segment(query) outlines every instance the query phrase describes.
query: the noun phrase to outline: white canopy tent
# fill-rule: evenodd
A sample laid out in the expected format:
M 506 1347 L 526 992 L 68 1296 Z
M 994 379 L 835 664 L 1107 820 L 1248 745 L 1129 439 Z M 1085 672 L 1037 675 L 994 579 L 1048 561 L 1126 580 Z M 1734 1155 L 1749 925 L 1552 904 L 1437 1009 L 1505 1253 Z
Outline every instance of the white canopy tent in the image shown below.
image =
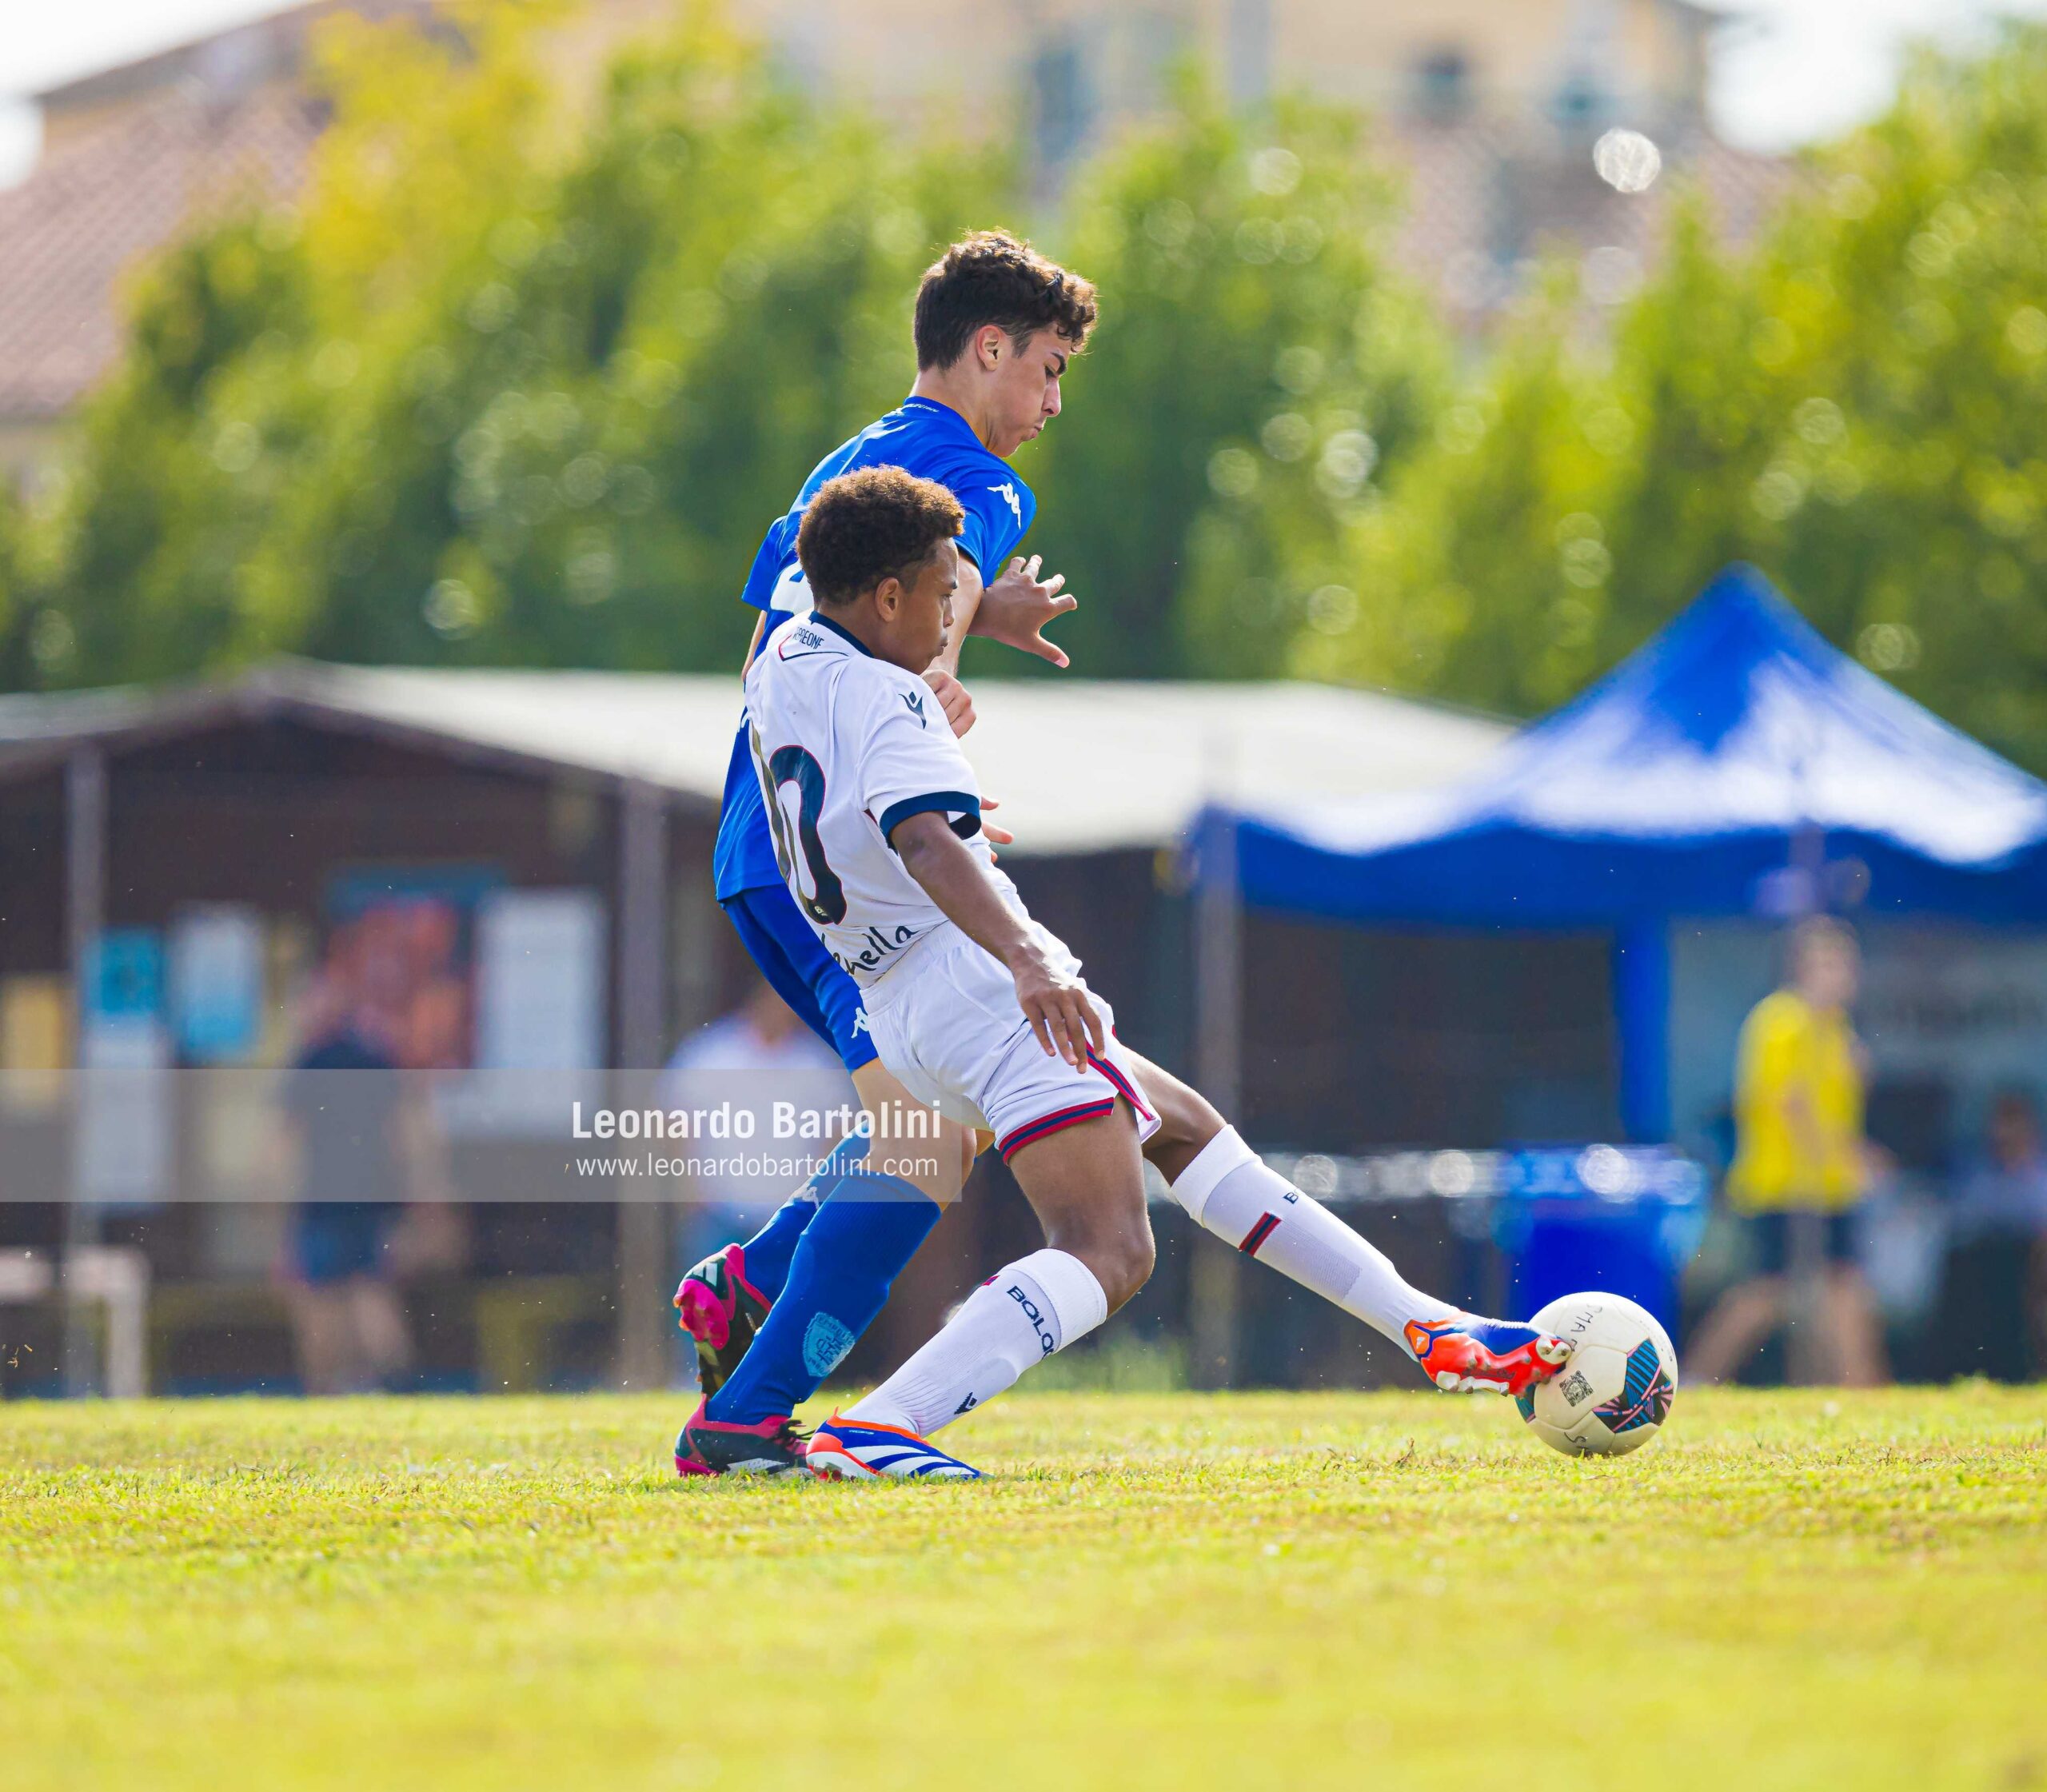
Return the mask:
M 1155 684 L 1059 680 L 976 682 L 977 723 L 965 743 L 986 789 L 1000 799 L 1018 852 L 1052 855 L 1171 845 L 1207 802 L 1248 809 L 1433 789 L 1467 775 L 1507 736 L 1507 726 L 1490 719 L 1379 693 L 1296 683 Z M 0 776 L 10 767 L 98 743 L 174 733 L 221 720 L 274 716 L 444 746 L 458 753 L 640 784 L 715 805 L 721 792 L 739 706 L 736 680 L 716 676 L 355 667 L 277 660 L 221 684 L 152 692 L 127 690 L 0 698 Z

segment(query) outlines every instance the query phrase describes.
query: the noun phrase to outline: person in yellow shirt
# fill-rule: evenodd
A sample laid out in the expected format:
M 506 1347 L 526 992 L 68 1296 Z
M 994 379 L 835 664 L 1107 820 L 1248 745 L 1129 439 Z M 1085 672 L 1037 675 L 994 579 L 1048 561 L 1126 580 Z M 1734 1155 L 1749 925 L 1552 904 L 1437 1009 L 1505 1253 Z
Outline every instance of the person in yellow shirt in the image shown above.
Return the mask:
M 1857 1263 L 1854 1210 L 1869 1189 L 1870 1157 L 1863 1127 L 1864 1062 L 1848 1012 L 1857 990 L 1860 957 L 1853 932 L 1832 919 L 1807 920 L 1792 935 L 1789 980 L 1752 1009 L 1739 1036 L 1735 1091 L 1736 1152 L 1726 1178 L 1727 1197 L 1749 1229 L 1758 1274 L 1726 1293 L 1701 1325 L 1690 1350 L 1686 1379 L 1722 1380 L 1782 1325 L 1800 1321 L 1789 1340 L 1794 1379 L 1873 1386 L 1889 1379 L 1874 1303 Z

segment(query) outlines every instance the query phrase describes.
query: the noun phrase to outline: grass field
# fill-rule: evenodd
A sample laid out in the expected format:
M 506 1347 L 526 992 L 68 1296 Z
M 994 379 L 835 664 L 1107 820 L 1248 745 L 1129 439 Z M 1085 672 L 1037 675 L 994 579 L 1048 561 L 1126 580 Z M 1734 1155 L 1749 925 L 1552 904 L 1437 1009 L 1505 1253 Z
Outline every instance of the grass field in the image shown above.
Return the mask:
M 1505 1403 L 1388 1395 L 1018 1395 L 951 1434 L 993 1477 L 959 1487 L 674 1483 L 660 1449 L 684 1403 L 643 1397 L 0 1407 L 0 1783 L 11 1792 L 62 1786 L 569 1787 L 852 1786 L 1498 1788 L 2022 1788 L 2047 1782 L 2047 1389 L 1851 1395 L 1684 1394 L 1664 1437 L 1622 1463 L 1574 1463 L 1536 1447 Z

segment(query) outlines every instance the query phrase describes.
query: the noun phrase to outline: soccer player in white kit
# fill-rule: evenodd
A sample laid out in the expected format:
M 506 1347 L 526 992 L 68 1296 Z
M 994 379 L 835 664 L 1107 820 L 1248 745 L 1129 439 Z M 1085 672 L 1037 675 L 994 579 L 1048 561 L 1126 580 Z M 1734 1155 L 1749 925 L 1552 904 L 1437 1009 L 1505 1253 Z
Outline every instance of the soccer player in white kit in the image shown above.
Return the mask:
M 992 1133 L 1045 1229 L 1047 1247 L 997 1272 L 884 1386 L 816 1432 L 805 1459 L 819 1474 L 964 1479 L 976 1471 L 928 1442 L 929 1432 L 1009 1387 L 1029 1365 L 1087 1334 L 1143 1286 L 1154 1261 L 1139 1150 L 1160 1125 L 1155 1100 L 1203 1117 L 1169 1171 L 1172 1195 L 1200 1223 L 1401 1341 L 1439 1387 L 1519 1392 L 1555 1373 L 1569 1347 L 1530 1327 L 1472 1316 L 1408 1287 L 1376 1248 L 1263 1164 L 1200 1098 L 1119 1044 L 1108 1004 L 1087 988 L 1077 960 L 1029 916 L 980 829 L 981 799 L 972 767 L 919 674 L 944 645 L 956 574 L 960 505 L 944 487 L 884 465 L 831 480 L 814 496 L 802 525 L 800 552 L 816 607 L 785 625 L 746 676 L 752 749 L 784 878 L 830 954 L 860 984 L 869 1028 L 882 1060 L 913 1096 Z

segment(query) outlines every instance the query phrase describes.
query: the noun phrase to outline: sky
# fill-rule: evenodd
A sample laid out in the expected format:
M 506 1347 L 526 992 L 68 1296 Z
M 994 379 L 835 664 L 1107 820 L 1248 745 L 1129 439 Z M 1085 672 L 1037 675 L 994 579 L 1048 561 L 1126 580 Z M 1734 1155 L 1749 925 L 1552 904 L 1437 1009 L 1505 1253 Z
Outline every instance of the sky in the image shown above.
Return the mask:
M 1713 9 L 1741 16 L 1724 34 L 1715 57 L 1711 108 L 1721 134 L 1745 146 L 1774 151 L 1832 136 L 1881 110 L 1892 90 L 1901 46 L 1916 35 L 1964 40 L 1998 12 L 2047 17 L 2047 0 L 1704 0 Z M 66 0 L 60 5 L 0 0 L 0 183 L 23 174 L 35 150 L 33 115 L 6 96 L 24 94 L 279 9 L 280 0 Z
M 1744 146 L 1774 152 L 1834 137 L 1881 111 L 1893 93 L 1902 50 L 1914 38 L 1928 38 L 1958 46 L 1985 35 L 1998 15 L 2047 18 L 2047 0 L 1702 0 L 1713 10 L 1740 16 L 1722 33 L 1714 55 L 1710 104 L 1719 134 Z

